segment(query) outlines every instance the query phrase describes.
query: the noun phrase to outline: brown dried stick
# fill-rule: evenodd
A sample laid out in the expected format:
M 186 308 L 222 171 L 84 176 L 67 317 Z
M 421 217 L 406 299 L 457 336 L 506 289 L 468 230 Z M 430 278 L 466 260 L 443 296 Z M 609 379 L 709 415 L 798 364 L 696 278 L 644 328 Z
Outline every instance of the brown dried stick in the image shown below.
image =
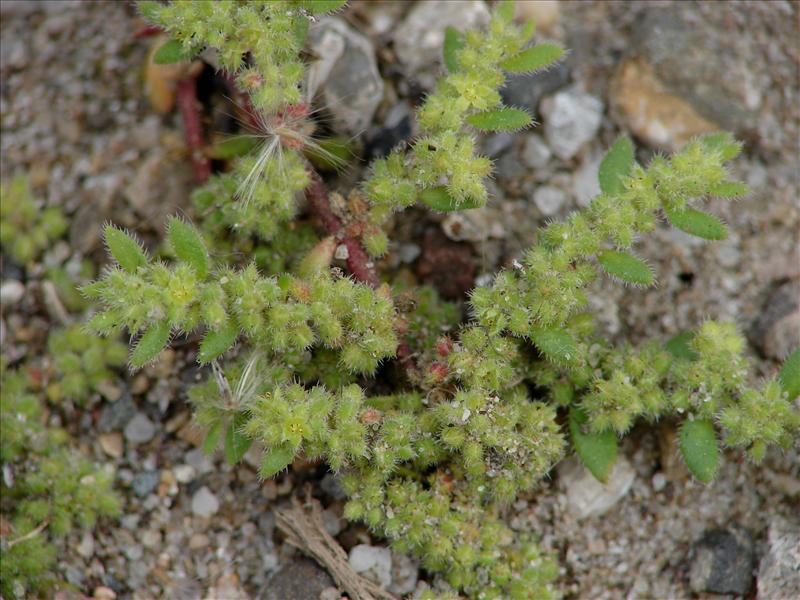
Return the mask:
M 200 111 L 200 104 L 197 98 L 197 85 L 196 78 L 190 75 L 179 81 L 177 88 L 177 103 L 183 119 L 187 144 L 192 162 L 196 178 L 201 184 L 206 182 L 211 175 L 211 161 L 204 155 L 204 139 L 203 128 Z
M 308 494 L 302 503 L 294 496 L 291 508 L 275 510 L 278 529 L 286 536 L 286 542 L 310 556 L 326 569 L 341 590 L 345 591 L 352 600 L 398 600 L 396 597 L 354 571 L 350 566 L 345 551 L 325 529 L 323 524 L 320 503 Z

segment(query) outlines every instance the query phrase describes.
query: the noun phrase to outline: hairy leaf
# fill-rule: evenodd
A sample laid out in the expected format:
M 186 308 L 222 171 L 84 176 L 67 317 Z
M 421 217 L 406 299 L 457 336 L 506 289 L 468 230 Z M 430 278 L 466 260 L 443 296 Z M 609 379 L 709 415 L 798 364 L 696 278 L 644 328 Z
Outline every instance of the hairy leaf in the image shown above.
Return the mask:
M 187 263 L 193 267 L 201 279 L 205 278 L 208 272 L 209 260 L 207 251 L 203 242 L 199 234 L 196 229 L 178 218 L 172 217 L 168 226 L 168 237 L 171 245 L 175 253 L 179 259 Z
M 732 134 L 728 132 L 721 132 L 700 137 L 700 141 L 707 150 L 712 151 L 720 152 L 723 161 L 727 161 L 737 156 L 741 152 L 742 146 L 740 142 L 736 141 Z
M 500 0 L 495 6 L 494 13 L 502 19 L 508 22 L 512 21 L 514 17 L 516 8 L 516 4 L 515 0 Z
M 545 43 L 535 45 L 506 60 L 499 65 L 502 69 L 511 73 L 527 73 L 536 71 L 551 65 L 560 59 L 564 54 L 564 49 L 558 45 Z
M 679 334 L 670 339 L 665 345 L 666 350 L 676 358 L 692 361 L 697 359 L 700 356 L 692 349 L 690 344 L 695 335 L 695 333 L 691 331 L 687 331 Z
M 429 207 L 435 210 L 446 212 L 450 212 L 458 210 L 464 210 L 476 208 L 480 206 L 478 202 L 467 200 L 459 203 L 456 199 L 452 197 L 445 186 L 439 186 L 437 187 L 429 188 L 422 191 L 419 196 L 420 200 Z
M 791 353 L 784 363 L 779 374 L 779 378 L 783 389 L 787 392 L 790 401 L 800 396 L 800 347 Z
M 689 207 L 682 211 L 665 211 L 666 215 L 673 226 L 691 235 L 709 240 L 725 240 L 728 234 L 727 229 L 723 223 L 716 217 L 707 213 Z
M 716 434 L 713 423 L 708 420 L 693 420 L 684 422 L 680 431 L 680 448 L 685 463 L 693 475 L 704 484 L 708 484 L 714 479 L 719 459 L 719 453 Z
M 249 154 L 258 143 L 257 139 L 252 137 L 238 136 L 229 138 L 214 144 L 208 150 L 207 156 L 212 159 L 219 160 L 228 160 Z
M 308 10 L 311 14 L 316 15 L 324 14 L 338 10 L 345 6 L 347 4 L 347 0 L 302 0 L 298 3 L 305 9 Z
M 227 430 L 224 443 L 224 455 L 227 463 L 232 466 L 239 462 L 252 444 L 253 440 L 242 433 L 241 431 L 248 418 L 246 412 L 236 412 L 230 425 Z
M 120 266 L 124 270 L 130 273 L 135 273 L 139 267 L 147 266 L 147 257 L 138 242 L 131 236 L 125 232 L 111 225 L 107 225 L 104 229 L 104 235 L 106 244 L 110 253 Z
M 283 446 L 268 450 L 263 459 L 260 470 L 261 477 L 265 479 L 272 477 L 290 465 L 294 458 L 295 454 L 295 449 L 291 447 Z
M 522 129 L 531 125 L 533 122 L 531 115 L 524 110 L 520 109 L 506 107 L 500 109 L 472 114 L 466 118 L 468 124 L 482 131 L 494 132 L 499 131 L 512 131 Z
M 630 173 L 634 164 L 634 148 L 630 139 L 626 137 L 621 137 L 614 144 L 602 160 L 599 170 L 599 182 L 602 193 L 612 195 L 617 194 L 623 191 L 623 185 L 624 177 Z
M 217 448 L 221 436 L 222 424 L 221 422 L 215 422 L 209 429 L 204 440 L 202 448 L 205 454 L 210 454 Z
M 644 262 L 625 252 L 610 250 L 606 250 L 598 254 L 598 261 L 603 268 L 608 274 L 630 283 L 638 285 L 652 285 L 654 281 L 654 276 L 649 266 Z
M 153 60 L 155 64 L 163 65 L 176 63 L 184 61 L 190 57 L 187 55 L 183 46 L 178 40 L 170 39 L 159 47 L 153 56 Z
M 131 366 L 138 369 L 155 359 L 158 355 L 165 347 L 169 341 L 171 332 L 171 326 L 166 320 L 149 327 L 139 339 L 131 355 Z
M 577 357 L 577 346 L 573 338 L 565 329 L 553 328 L 534 327 L 531 331 L 530 337 L 542 354 L 549 359 L 556 362 L 565 363 L 571 362 Z
M 463 34 L 453 27 L 449 25 L 445 30 L 445 35 L 443 49 L 443 57 L 446 68 L 450 73 L 454 73 L 458 71 L 460 66 L 457 59 L 457 53 L 463 48 L 465 43 Z
M 599 481 L 606 483 L 617 458 L 617 437 L 613 431 L 607 431 L 600 433 L 593 433 L 584 431 L 588 418 L 584 410 L 574 406 L 570 409 L 569 420 L 569 427 L 573 445 L 582 462 L 587 468 Z
M 733 181 L 725 181 L 718 184 L 710 190 L 710 195 L 722 198 L 738 198 L 748 194 L 748 188 L 744 183 Z
M 233 346 L 239 333 L 239 327 L 235 322 L 230 321 L 220 329 L 215 331 L 208 331 L 200 345 L 198 356 L 198 360 L 201 364 L 205 364 L 222 355 Z

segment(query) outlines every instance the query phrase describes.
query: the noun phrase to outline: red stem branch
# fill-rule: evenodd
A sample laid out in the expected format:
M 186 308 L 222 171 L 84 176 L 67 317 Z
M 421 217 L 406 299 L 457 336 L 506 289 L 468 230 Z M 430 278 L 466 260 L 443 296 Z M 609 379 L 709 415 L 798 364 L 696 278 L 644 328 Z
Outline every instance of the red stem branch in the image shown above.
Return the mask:
M 328 234 L 337 236 L 348 250 L 347 265 L 349 270 L 357 281 L 376 287 L 380 284 L 372 262 L 360 242 L 355 238 L 345 235 L 341 220 L 334 214 L 331 208 L 326 187 L 318 173 L 310 167 L 307 169 L 311 182 L 305 191 L 311 212 L 317 216 Z
M 205 144 L 200 110 L 201 106 L 197 98 L 197 87 L 196 78 L 188 77 L 179 81 L 177 89 L 177 103 L 183 119 L 187 144 L 190 154 L 196 178 L 200 184 L 207 182 L 211 174 L 211 161 L 204 155 L 204 148 Z

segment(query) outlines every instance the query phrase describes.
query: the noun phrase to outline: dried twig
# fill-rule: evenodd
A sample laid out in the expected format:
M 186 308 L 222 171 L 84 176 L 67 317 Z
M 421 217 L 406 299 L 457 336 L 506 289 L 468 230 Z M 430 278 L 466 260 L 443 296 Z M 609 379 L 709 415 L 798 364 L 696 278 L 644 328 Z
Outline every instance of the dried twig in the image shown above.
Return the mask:
M 297 497 L 293 498 L 291 508 L 276 510 L 276 523 L 279 529 L 286 537 L 286 542 L 297 548 L 315 560 L 330 573 L 339 588 L 347 593 L 352 600 L 397 600 L 396 597 L 354 571 L 350 566 L 345 551 L 325 529 L 322 519 L 320 503 L 307 493 L 305 502 L 300 502 Z
M 40 534 L 49 524 L 49 519 L 50 518 L 46 519 L 39 525 L 37 527 L 26 534 L 20 537 L 10 541 L 7 546 L 8 549 L 12 548 L 15 545 L 24 542 L 33 538 Z

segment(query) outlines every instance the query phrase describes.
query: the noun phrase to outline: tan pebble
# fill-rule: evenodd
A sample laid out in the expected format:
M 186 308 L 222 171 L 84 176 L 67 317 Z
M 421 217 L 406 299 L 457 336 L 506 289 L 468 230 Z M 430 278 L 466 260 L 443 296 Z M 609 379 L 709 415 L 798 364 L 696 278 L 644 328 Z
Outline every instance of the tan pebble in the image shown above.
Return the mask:
M 98 435 L 98 441 L 103 451 L 109 456 L 113 458 L 120 458 L 123 454 L 123 436 L 118 432 L 111 432 Z
M 629 129 L 652 147 L 675 152 L 695 136 L 718 131 L 719 127 L 698 114 L 689 102 L 671 93 L 658 78 L 651 65 L 642 59 L 628 59 L 620 65 L 611 83 L 609 94 L 612 107 L 622 118 Z
M 177 435 L 178 438 L 198 447 L 202 445 L 205 438 L 205 433 L 203 429 L 190 422 L 185 425 L 178 430 Z
M 167 421 L 165 425 L 165 429 L 168 433 L 172 433 L 176 431 L 182 427 L 188 422 L 189 422 L 191 417 L 189 411 L 182 411 L 171 418 Z
M 192 535 L 189 541 L 189 548 L 195 550 L 204 548 L 208 546 L 210 542 L 209 537 L 201 533 L 197 533 Z
M 274 480 L 271 479 L 264 482 L 262 489 L 262 495 L 269 500 L 275 500 L 278 496 L 277 486 Z
M 115 600 L 117 596 L 115 592 L 111 588 L 104 586 L 99 586 L 94 589 L 93 598 L 100 600 Z
M 558 0 L 522 0 L 517 2 L 515 18 L 518 22 L 525 22 L 533 20 L 536 24 L 537 29 L 544 32 L 551 32 L 555 26 L 557 26 L 560 20 L 560 8 Z
M 131 393 L 135 395 L 139 395 L 145 393 L 149 389 L 150 385 L 150 380 L 147 376 L 143 374 L 138 374 L 133 380 L 131 386 Z

